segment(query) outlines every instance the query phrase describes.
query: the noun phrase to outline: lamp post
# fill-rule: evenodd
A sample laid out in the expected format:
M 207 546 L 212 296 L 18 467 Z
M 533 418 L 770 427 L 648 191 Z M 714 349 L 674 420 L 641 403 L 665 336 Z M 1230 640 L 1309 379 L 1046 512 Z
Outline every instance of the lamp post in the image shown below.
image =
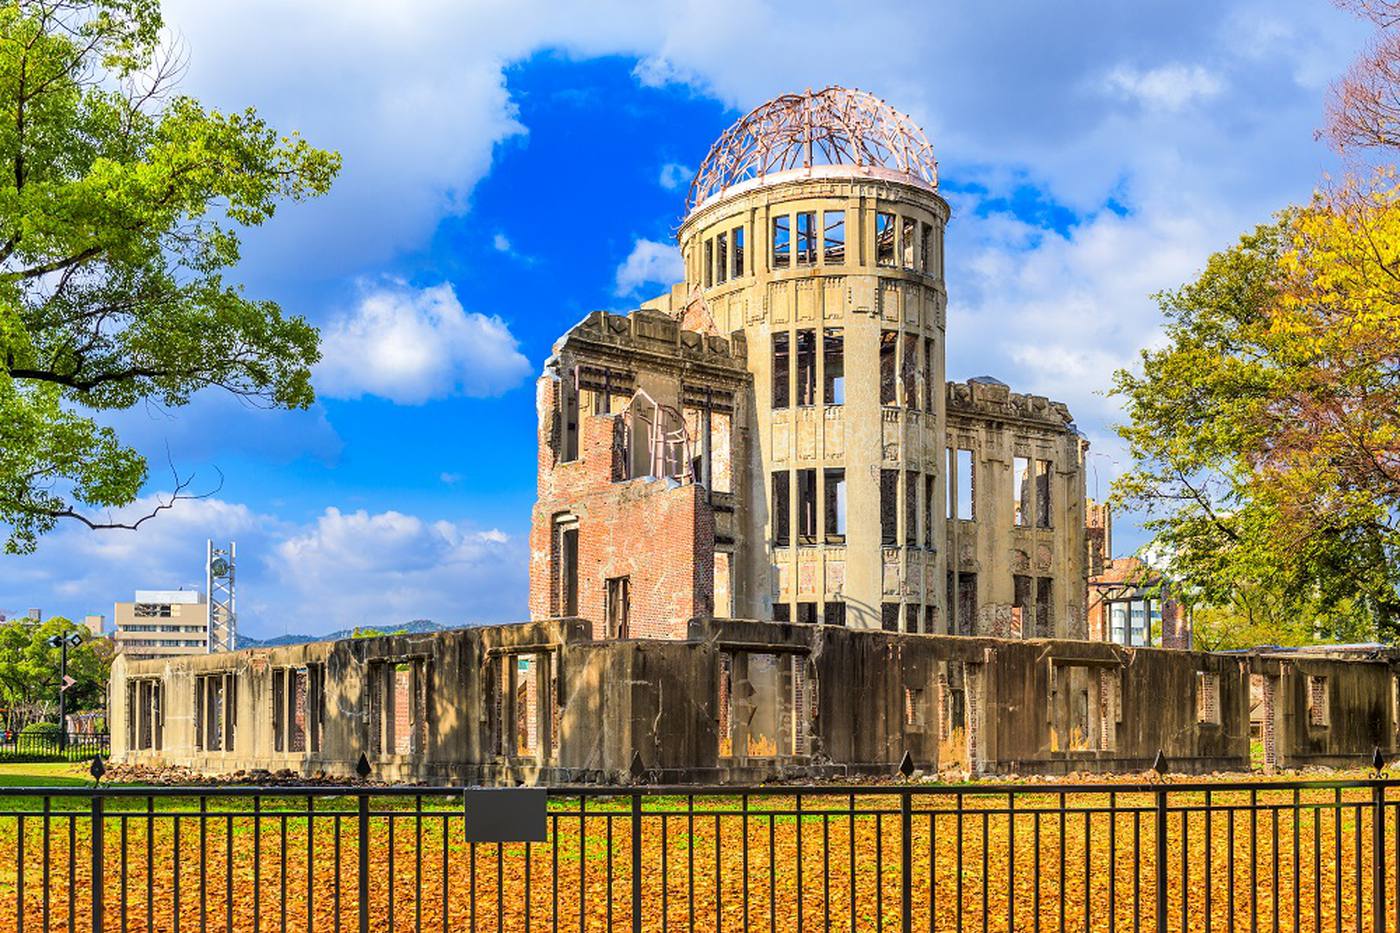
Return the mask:
M 47 642 L 50 647 L 59 647 L 61 652 L 60 669 L 60 680 L 58 698 L 58 716 L 60 729 L 59 738 L 59 748 L 61 752 L 66 750 L 66 690 L 72 685 L 66 671 L 68 647 L 76 648 L 81 642 L 81 635 L 76 631 L 64 635 L 55 634 L 49 638 Z

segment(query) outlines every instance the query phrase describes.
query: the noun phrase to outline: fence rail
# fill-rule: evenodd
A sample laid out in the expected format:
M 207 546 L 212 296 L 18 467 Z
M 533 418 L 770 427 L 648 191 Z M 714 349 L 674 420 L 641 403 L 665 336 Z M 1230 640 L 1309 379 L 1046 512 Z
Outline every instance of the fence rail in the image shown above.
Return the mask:
M 755 788 L 550 789 L 545 842 L 501 844 L 466 842 L 462 788 L 7 788 L 0 797 L 0 928 L 18 930 L 471 931 L 1106 930 L 1400 930 L 1400 781 Z
M 27 734 L 20 732 L 0 732 L 0 761 L 79 761 L 109 755 L 110 741 L 108 733 Z

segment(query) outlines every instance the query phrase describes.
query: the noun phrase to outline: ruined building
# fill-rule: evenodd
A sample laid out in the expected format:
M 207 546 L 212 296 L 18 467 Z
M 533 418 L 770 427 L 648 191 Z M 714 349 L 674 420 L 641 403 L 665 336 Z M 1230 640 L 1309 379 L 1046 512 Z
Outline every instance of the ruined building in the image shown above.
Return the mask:
M 181 764 L 216 773 L 256 768 L 349 776 L 363 754 L 377 779 L 470 782 L 754 781 L 890 773 L 906 754 L 920 767 L 1020 773 L 1143 769 L 1161 749 L 1181 772 L 1249 766 L 1251 685 L 1257 684 L 1264 751 L 1269 765 L 1345 763 L 1396 745 L 1400 663 L 1388 654 L 1333 659 L 1296 653 L 1215 654 L 1086 641 L 1087 577 L 1091 552 L 1101 573 L 1108 518 L 1084 500 L 1084 444 L 1065 406 L 985 378 L 946 382 L 944 236 L 949 217 L 928 143 L 908 118 L 864 92 L 833 88 L 775 99 L 742 118 L 718 140 L 696 175 L 679 235 L 686 280 L 629 314 L 592 313 L 558 340 L 537 385 L 539 486 L 531 529 L 529 623 L 140 661 L 116 658 L 109 701 L 113 757 L 130 763 Z
M 601 636 L 681 638 L 690 617 L 743 618 L 914 633 L 1079 638 L 1085 637 L 1084 442 L 1064 404 L 1017 393 L 990 377 L 952 384 L 945 381 L 947 295 L 943 256 L 949 206 L 938 193 L 933 150 L 910 119 L 867 94 L 831 87 L 821 93 L 781 97 L 757 109 L 723 135 L 700 166 L 678 236 L 687 279 L 629 316 L 594 313 L 560 338 L 539 382 L 539 496 L 532 523 L 531 614 L 537 620 L 580 615 L 602 624 Z

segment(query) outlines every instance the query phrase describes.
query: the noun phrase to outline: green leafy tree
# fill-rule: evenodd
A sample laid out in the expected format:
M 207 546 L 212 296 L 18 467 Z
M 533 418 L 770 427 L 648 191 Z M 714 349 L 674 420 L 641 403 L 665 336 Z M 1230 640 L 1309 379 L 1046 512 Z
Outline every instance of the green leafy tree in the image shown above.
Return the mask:
M 65 517 L 96 527 L 131 527 L 187 495 L 187 476 L 151 513 L 125 523 L 113 522 L 100 510 L 132 504 L 149 476 L 146 460 L 90 416 L 95 412 L 128 408 L 144 401 L 179 407 L 201 388 L 220 387 L 258 404 L 303 409 L 314 400 L 308 375 L 319 354 L 317 332 L 301 317 L 285 315 L 275 302 L 250 298 L 223 274 L 239 261 L 239 229 L 266 222 L 280 203 L 324 194 L 340 167 L 339 156 L 273 130 L 252 109 L 223 114 L 173 91 L 181 69 L 158 42 L 162 23 L 157 0 L 12 0 L 0 4 L 0 522 L 8 526 L 7 551 L 25 552 Z
M 50 637 L 78 633 L 84 638 L 77 647 L 68 649 L 67 673 L 76 683 L 67 690 L 65 702 L 68 711 L 104 710 L 112 657 L 110 639 L 91 639 L 86 629 L 62 617 L 56 616 L 41 623 L 20 619 L 0 623 L 0 700 L 6 709 L 8 728 L 14 729 L 55 715 L 60 678 L 61 649 L 48 644 Z
M 1199 604 L 1252 624 L 1272 617 L 1283 640 L 1293 626 L 1320 638 L 1392 637 L 1400 628 L 1400 348 L 1400 288 L 1393 270 L 1400 251 L 1400 187 L 1384 172 L 1366 186 L 1350 183 L 1242 238 L 1237 246 L 1212 256 L 1198 280 L 1157 296 L 1166 320 L 1166 344 L 1142 352 L 1140 372 L 1119 371 L 1113 389 L 1123 399 L 1129 422 L 1118 431 L 1128 444 L 1133 466 L 1115 483 L 1115 503 L 1144 511 L 1155 550 L 1168 556 L 1167 574 Z

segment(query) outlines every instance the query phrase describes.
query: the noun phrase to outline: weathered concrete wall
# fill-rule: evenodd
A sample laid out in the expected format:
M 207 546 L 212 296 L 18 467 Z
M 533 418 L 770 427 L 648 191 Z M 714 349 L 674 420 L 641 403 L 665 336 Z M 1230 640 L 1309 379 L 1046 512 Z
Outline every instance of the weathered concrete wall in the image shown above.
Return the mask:
M 1398 665 L 1395 657 L 1388 655 L 1346 659 L 1311 656 L 1306 652 L 1261 653 L 1253 657 L 1251 671 L 1264 677 L 1265 760 L 1270 767 L 1342 766 L 1355 768 L 1368 760 L 1376 747 L 1389 758 L 1400 751 L 1397 735 L 1396 687 Z
M 1087 567 L 1084 456 L 1087 444 L 1073 427 L 1067 407 L 1044 398 L 1013 393 L 1004 385 L 976 380 L 948 386 L 948 449 L 972 451 L 972 477 L 951 477 L 950 482 L 972 481 L 972 516 L 947 520 L 948 550 L 959 577 L 949 581 L 954 603 L 968 598 L 956 590 L 975 574 L 975 611 L 970 625 L 952 616 L 950 633 L 1013 637 L 1086 638 Z M 1014 466 L 1019 456 L 1031 471 L 1022 491 L 1024 520 L 1017 523 Z M 1050 580 L 1049 624 L 1035 617 L 1041 580 Z M 1041 461 L 1051 467 L 1045 485 L 1037 484 L 1034 471 Z M 1019 608 L 1015 577 L 1030 581 Z M 1050 498 L 1042 514 L 1037 500 L 1046 491 Z
M 627 782 L 637 767 L 650 781 L 758 781 L 891 773 L 907 751 L 919 767 L 958 766 L 983 774 L 1141 770 L 1162 750 L 1174 771 L 1193 772 L 1249 767 L 1249 675 L 1265 674 L 1277 689 L 1269 760 L 1277 766 L 1362 764 L 1374 746 L 1395 753 L 1394 658 L 1342 660 L 1294 655 L 1224 654 L 1129 648 L 1093 642 L 912 635 L 769 622 L 693 620 L 681 640 L 592 640 L 592 625 L 582 620 L 558 620 L 140 662 L 118 657 L 113 669 L 111 713 L 113 756 L 117 761 L 184 765 L 212 773 L 262 769 L 349 776 L 363 753 L 380 779 L 476 783 Z M 196 687 L 223 673 L 237 681 L 232 749 L 196 748 Z M 324 671 L 324 691 L 304 697 L 308 731 L 304 750 L 291 751 L 286 717 L 276 726 L 274 678 Z M 142 683 L 160 684 L 160 742 L 134 740 L 157 713 L 141 709 Z M 1313 712 L 1325 695 L 1326 717 Z

